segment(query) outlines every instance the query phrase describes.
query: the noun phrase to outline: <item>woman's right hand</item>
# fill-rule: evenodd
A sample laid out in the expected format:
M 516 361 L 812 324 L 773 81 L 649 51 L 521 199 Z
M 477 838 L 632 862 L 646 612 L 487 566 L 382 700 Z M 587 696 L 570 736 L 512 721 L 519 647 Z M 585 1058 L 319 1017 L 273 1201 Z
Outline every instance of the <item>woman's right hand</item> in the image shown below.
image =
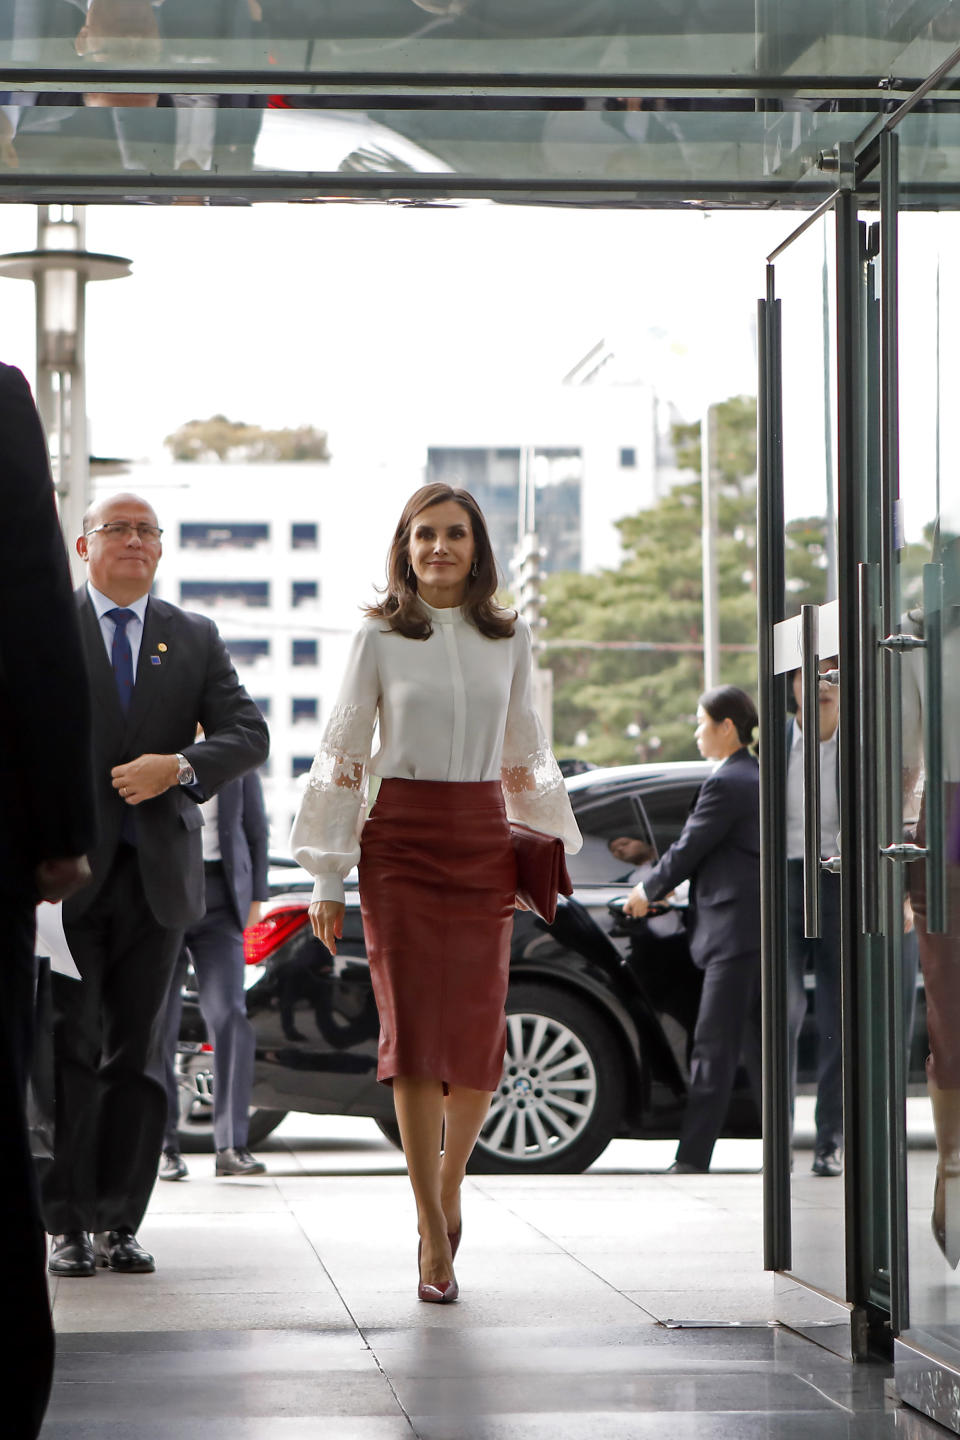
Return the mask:
M 310 904 L 308 912 L 314 936 L 321 941 L 332 955 L 336 955 L 336 940 L 342 937 L 345 906 L 342 902 L 326 901 L 315 901 Z

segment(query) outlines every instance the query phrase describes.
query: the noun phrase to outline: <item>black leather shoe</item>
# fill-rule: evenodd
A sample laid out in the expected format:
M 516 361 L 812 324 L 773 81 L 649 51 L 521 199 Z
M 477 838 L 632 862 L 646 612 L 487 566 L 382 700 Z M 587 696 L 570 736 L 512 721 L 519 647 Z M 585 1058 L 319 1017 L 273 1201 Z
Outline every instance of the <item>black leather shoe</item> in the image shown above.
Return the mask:
M 130 1228 L 124 1227 L 119 1229 L 98 1233 L 95 1238 L 96 1261 L 100 1266 L 119 1273 L 153 1273 L 156 1268 L 154 1257 L 141 1246 Z
M 674 1161 L 667 1169 L 665 1173 L 682 1175 L 691 1174 L 703 1174 L 708 1173 L 707 1167 L 701 1167 L 695 1166 L 686 1162 Z
M 96 1270 L 94 1248 L 88 1233 L 84 1231 L 75 1231 L 53 1236 L 47 1271 L 52 1275 L 60 1277 L 86 1277 L 93 1276 Z
M 838 1147 L 816 1149 L 812 1165 L 812 1174 L 823 1177 L 840 1177 L 843 1172 L 843 1165 L 842 1150 Z
M 216 1151 L 215 1174 L 219 1176 L 247 1176 L 265 1173 L 266 1167 L 263 1162 L 258 1161 L 246 1147 L 228 1147 Z
M 158 1179 L 169 1181 L 178 1181 L 188 1177 L 189 1172 L 181 1154 L 173 1147 L 163 1149 L 158 1172 Z

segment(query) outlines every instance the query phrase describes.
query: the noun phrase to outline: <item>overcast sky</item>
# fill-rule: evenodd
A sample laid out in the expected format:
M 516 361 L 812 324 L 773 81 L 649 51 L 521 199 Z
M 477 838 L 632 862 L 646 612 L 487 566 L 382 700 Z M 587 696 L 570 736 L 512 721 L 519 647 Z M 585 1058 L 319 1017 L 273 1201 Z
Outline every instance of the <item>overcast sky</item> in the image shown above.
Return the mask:
M 132 278 L 90 286 L 88 332 L 89 398 L 93 446 L 100 454 L 149 455 L 177 423 L 218 412 L 268 425 L 335 424 L 362 415 L 374 426 L 397 413 L 415 417 L 470 396 L 559 379 L 597 340 L 637 343 L 652 329 L 662 332 L 661 381 L 680 405 L 694 414 L 705 397 L 720 399 L 756 384 L 751 328 L 766 251 L 793 223 L 786 216 L 550 210 L 479 204 L 456 209 L 423 210 L 381 205 L 262 205 L 250 208 L 89 207 L 88 248 L 130 256 L 134 263 Z M 1 288 L 5 358 L 33 370 L 32 286 L 7 282 Z M 1 207 L 0 248 L 30 248 L 36 241 L 33 209 Z
M 517 207 L 481 202 L 457 208 L 422 209 L 380 204 L 88 207 L 88 249 L 126 255 L 134 262 L 131 278 L 92 285 L 88 292 L 88 401 L 92 448 L 97 454 L 139 458 L 160 454 L 164 436 L 187 419 L 218 413 L 271 427 L 309 423 L 330 430 L 334 452 L 339 429 L 388 449 L 393 436 L 426 440 L 440 416 L 497 406 L 498 396 L 558 381 L 598 340 L 606 339 L 690 419 L 707 403 L 756 389 L 754 322 L 767 253 L 803 218 L 795 212 L 603 211 Z M 811 338 L 793 337 L 795 430 L 810 449 L 789 477 L 795 504 L 807 514 L 813 477 L 823 472 L 822 379 L 818 313 L 823 241 L 818 231 L 796 250 L 797 312 Z M 934 467 L 928 439 L 935 432 L 929 358 L 918 353 L 935 335 L 927 322 L 942 231 L 955 217 L 915 217 L 910 235 L 917 250 L 916 284 L 930 291 L 910 305 L 912 354 L 903 378 L 916 438 L 906 459 L 914 483 L 928 492 Z M 33 287 L 27 283 L 1 282 L 2 358 L 33 374 Z M 0 251 L 33 248 L 36 222 L 33 207 L 3 206 L 0 210 Z

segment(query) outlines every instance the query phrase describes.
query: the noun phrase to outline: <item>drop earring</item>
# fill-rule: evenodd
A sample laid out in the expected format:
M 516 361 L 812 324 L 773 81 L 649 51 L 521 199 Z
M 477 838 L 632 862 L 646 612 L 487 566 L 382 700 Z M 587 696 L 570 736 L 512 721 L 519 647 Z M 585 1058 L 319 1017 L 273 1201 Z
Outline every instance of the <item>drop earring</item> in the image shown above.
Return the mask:
M 475 578 L 478 574 L 479 570 L 478 564 L 475 559 L 472 564 L 470 572 L 471 576 Z

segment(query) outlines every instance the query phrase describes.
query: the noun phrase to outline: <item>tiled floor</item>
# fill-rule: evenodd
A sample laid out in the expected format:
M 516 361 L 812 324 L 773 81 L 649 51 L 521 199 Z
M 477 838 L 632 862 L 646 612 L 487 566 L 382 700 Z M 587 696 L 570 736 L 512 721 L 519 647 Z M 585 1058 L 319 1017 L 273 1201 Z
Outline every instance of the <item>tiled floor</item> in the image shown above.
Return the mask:
M 57 1381 L 42 1440 L 414 1440 L 785 1440 L 931 1440 L 946 1433 L 888 1398 L 883 1365 L 849 1365 L 772 1324 L 772 1279 L 761 1270 L 759 1149 L 755 1144 L 719 1146 L 716 1162 L 731 1168 L 703 1177 L 664 1177 L 673 1146 L 618 1142 L 588 1175 L 529 1180 L 478 1177 L 467 1185 L 463 1247 L 457 1268 L 463 1300 L 450 1308 L 417 1304 L 413 1207 L 398 1158 L 369 1123 L 296 1118 L 265 1149 L 268 1177 L 215 1181 L 209 1157 L 190 1157 L 190 1181 L 158 1186 L 141 1236 L 159 1258 L 157 1275 L 61 1281 L 53 1293 L 60 1348 Z

